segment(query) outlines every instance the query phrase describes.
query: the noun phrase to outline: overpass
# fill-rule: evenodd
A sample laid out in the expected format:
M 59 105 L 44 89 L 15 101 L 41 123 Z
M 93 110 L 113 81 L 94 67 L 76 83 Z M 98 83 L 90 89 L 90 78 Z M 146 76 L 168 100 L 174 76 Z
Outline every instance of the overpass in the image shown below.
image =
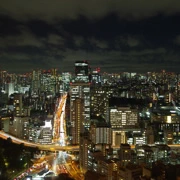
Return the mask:
M 24 146 L 32 147 L 36 148 L 36 147 L 41 150 L 56 151 L 79 151 L 79 146 L 61 146 L 54 144 L 44 144 L 44 145 L 42 144 L 34 143 L 24 140 L 18 138 L 8 134 L 2 131 L 0 131 L 0 138 L 7 140 L 9 138 L 11 138 L 12 142 L 18 144 L 24 144 Z
M 18 144 L 24 144 L 24 146 L 32 147 L 36 147 L 41 150 L 56 151 L 79 151 L 79 145 L 74 146 L 70 145 L 72 146 L 61 146 L 54 144 L 44 144 L 44 145 L 42 144 L 34 143 L 24 140 L 17 138 L 2 131 L 0 131 L 0 138 L 7 140 L 9 138 L 11 138 L 12 142 Z M 173 145 L 167 145 L 173 150 L 180 150 L 180 144 L 171 144 Z M 116 147 L 112 147 L 112 148 L 117 150 L 118 148 L 119 150 L 120 146 L 114 146 Z M 131 149 L 134 149 L 135 147 L 135 145 L 131 145 Z

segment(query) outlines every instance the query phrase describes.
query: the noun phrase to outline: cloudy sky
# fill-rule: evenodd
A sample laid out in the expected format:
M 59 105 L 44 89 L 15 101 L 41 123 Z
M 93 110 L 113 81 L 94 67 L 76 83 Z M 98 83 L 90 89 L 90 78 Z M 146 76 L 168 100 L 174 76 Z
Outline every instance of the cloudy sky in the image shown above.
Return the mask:
M 0 70 L 6 70 L 9 72 L 22 73 L 31 71 L 39 68 L 43 69 L 58 68 L 59 72 L 69 71 L 73 71 L 74 62 L 78 60 L 88 60 L 92 68 L 100 67 L 102 72 L 125 72 L 123 71 L 136 72 L 159 71 L 164 70 L 169 71 L 180 72 L 180 0 L 1 0 L 0 5 Z

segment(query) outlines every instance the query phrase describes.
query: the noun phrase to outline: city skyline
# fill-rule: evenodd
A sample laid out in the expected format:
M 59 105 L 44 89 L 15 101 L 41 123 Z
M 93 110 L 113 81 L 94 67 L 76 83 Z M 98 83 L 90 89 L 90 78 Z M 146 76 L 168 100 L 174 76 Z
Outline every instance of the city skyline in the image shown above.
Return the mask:
M 43 2 L 39 0 L 26 3 L 21 0 L 12 3 L 10 0 L 5 0 L 0 5 L 0 70 L 6 70 L 11 73 L 21 73 L 30 72 L 35 68 L 46 69 L 57 68 L 59 72 L 69 71 L 73 72 L 74 64 L 75 61 L 88 60 L 92 69 L 100 67 L 102 72 L 108 72 L 117 73 L 126 71 L 131 72 L 137 72 L 160 71 L 164 69 L 167 71 L 178 72 L 180 67 L 179 63 L 180 55 L 179 51 L 180 41 L 180 27 L 179 23 L 180 11 L 180 4 L 178 0 L 154 1 L 149 1 L 135 0 L 131 3 L 128 1 L 94 0 L 87 2 L 81 0 L 75 1 L 71 0 L 67 1 L 60 1 L 56 0 Z

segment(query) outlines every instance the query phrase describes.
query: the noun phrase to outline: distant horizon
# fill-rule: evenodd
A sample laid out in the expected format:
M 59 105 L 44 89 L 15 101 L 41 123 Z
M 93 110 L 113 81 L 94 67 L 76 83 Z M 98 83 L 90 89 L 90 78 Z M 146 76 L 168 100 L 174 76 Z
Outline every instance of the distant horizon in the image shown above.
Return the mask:
M 60 73 L 65 73 L 67 72 L 71 74 L 75 74 L 74 70 L 72 71 L 66 70 L 68 71 L 60 71 L 59 69 L 55 68 L 35 68 L 31 70 L 22 72 L 10 71 L 6 69 L 1 69 L 0 67 L 0 72 L 3 71 L 5 71 L 10 74 L 14 74 L 23 75 L 28 73 L 28 74 L 38 70 L 43 71 L 43 70 L 46 71 L 50 70 L 57 69 L 57 72 Z M 164 71 L 167 73 L 180 74 L 180 72 L 168 71 L 165 69 L 160 69 L 162 70 L 154 71 L 144 71 L 140 72 L 132 71 L 126 71 L 112 72 L 108 71 L 110 72 L 100 70 L 99 74 L 100 73 L 101 74 L 105 73 L 112 74 L 130 73 L 144 74 L 149 73 L 160 73 Z M 97 69 L 92 69 L 91 73 L 92 72 L 96 70 Z

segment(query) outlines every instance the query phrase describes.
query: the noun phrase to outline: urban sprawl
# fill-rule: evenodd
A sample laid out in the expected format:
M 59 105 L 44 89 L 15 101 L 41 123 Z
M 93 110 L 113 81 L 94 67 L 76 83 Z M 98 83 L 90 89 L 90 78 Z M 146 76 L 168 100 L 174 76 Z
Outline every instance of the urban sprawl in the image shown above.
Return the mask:
M 180 74 L 165 71 L 157 72 L 148 72 L 143 74 L 134 72 L 110 73 L 101 72 L 100 68 L 92 69 L 87 61 L 75 61 L 73 72 L 58 72 L 57 69 L 43 70 L 34 70 L 30 73 L 21 75 L 9 73 L 6 70 L 0 71 L 0 126 L 1 138 L 7 134 L 14 139 L 14 143 L 23 142 L 24 145 L 36 147 L 44 151 L 65 151 L 68 153 L 76 154 L 76 159 L 78 163 L 78 167 L 84 179 L 88 175 L 95 179 L 112 180 L 136 180 L 165 179 L 174 180 L 180 178 Z

